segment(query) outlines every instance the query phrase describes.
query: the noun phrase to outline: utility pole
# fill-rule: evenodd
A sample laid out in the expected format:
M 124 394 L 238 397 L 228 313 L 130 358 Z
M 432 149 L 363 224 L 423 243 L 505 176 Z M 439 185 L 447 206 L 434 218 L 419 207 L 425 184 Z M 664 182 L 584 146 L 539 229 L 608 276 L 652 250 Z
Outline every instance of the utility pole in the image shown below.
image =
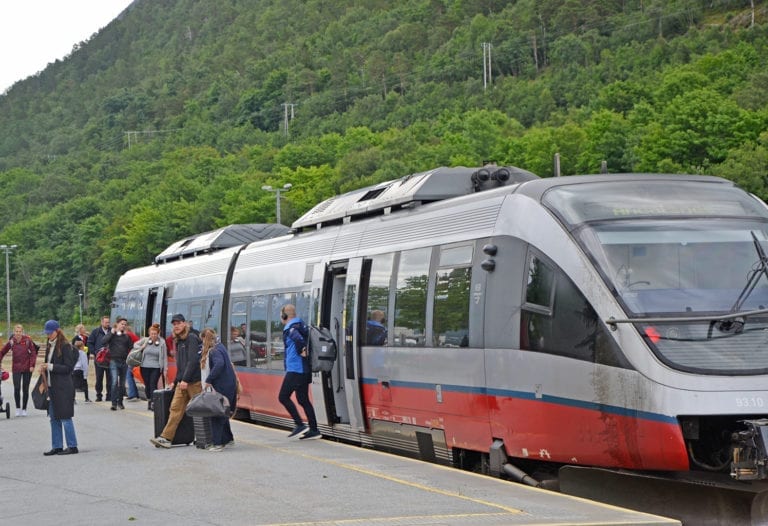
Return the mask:
M 289 106 L 290 108 L 290 120 L 292 121 L 294 118 L 294 109 L 295 103 L 283 103 L 282 105 L 284 109 L 284 135 L 287 137 L 289 134 Z
M 487 87 L 487 85 L 492 83 L 491 62 L 492 64 L 491 56 L 492 44 L 488 42 L 482 42 L 483 54 L 483 83 L 484 91 Z
M 11 330 L 11 314 L 10 291 L 10 280 L 9 257 L 10 252 L 17 248 L 17 245 L 9 245 L 1 244 L 0 249 L 5 252 L 6 268 L 6 303 L 7 323 L 7 327 L 8 335 L 10 338 Z

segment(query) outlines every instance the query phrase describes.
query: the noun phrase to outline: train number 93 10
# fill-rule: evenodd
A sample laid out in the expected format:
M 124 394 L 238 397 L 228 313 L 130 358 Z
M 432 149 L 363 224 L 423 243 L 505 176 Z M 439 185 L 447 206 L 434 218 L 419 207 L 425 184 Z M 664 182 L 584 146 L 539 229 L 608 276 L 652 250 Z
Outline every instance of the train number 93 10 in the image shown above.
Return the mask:
M 735 400 L 737 407 L 742 408 L 762 408 L 766 406 L 762 397 L 740 397 Z

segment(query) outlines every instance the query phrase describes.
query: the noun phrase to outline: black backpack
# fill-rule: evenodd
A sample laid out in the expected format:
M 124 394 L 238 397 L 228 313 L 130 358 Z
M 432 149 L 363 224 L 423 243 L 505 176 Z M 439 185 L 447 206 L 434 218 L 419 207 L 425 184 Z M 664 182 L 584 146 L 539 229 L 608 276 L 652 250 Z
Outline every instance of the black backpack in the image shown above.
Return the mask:
M 312 326 L 309 327 L 309 337 L 308 342 L 310 363 L 312 372 L 330 372 L 337 357 L 337 345 L 328 328 Z

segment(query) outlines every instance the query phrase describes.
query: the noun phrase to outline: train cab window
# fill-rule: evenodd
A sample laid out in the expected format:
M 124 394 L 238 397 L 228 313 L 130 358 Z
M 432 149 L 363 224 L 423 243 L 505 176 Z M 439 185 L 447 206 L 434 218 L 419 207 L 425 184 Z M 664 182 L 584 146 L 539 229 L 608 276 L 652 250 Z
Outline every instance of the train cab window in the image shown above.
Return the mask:
M 378 346 L 387 346 L 388 337 L 387 318 L 394 254 L 383 254 L 372 258 L 368 288 L 366 312 L 367 316 L 365 340 L 363 345 Z
M 268 297 L 263 295 L 254 297 L 251 301 L 250 310 L 250 325 L 248 333 L 245 337 L 247 343 L 249 356 L 250 367 L 267 368 L 269 359 L 268 348 L 267 311 Z
M 533 255 L 529 258 L 528 285 L 526 292 L 526 300 L 521 313 L 521 349 L 555 354 L 587 361 L 628 368 L 628 363 L 587 299 L 561 269 Z
M 400 346 L 424 346 L 426 333 L 426 306 L 431 248 L 425 248 L 401 252 L 397 276 L 394 312 L 393 345 Z
M 555 274 L 551 266 L 543 261 L 535 255 L 530 255 L 527 276 L 525 303 L 536 310 L 540 310 L 544 312 L 551 312 L 554 292 L 554 286 Z
M 473 245 L 455 247 L 442 247 L 440 253 L 439 266 L 436 273 L 433 315 L 433 346 L 438 347 L 469 347 L 469 320 L 471 273 L 471 265 L 473 253 Z

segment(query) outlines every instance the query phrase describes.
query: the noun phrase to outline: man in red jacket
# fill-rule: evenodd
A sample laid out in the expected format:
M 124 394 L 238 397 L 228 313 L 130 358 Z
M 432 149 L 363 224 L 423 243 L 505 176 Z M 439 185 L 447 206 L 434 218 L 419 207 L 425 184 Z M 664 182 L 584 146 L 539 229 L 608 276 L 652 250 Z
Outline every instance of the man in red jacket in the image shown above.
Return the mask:
M 19 324 L 15 326 L 13 335 L 5 345 L 0 350 L 0 363 L 8 352 L 12 350 L 12 369 L 14 389 L 14 395 L 16 410 L 15 416 L 27 416 L 26 410 L 29 398 L 29 390 L 32 372 L 34 371 L 37 354 L 39 347 L 32 341 L 30 337 L 24 334 L 23 326 Z M 23 388 L 23 401 L 22 398 L 22 386 Z

